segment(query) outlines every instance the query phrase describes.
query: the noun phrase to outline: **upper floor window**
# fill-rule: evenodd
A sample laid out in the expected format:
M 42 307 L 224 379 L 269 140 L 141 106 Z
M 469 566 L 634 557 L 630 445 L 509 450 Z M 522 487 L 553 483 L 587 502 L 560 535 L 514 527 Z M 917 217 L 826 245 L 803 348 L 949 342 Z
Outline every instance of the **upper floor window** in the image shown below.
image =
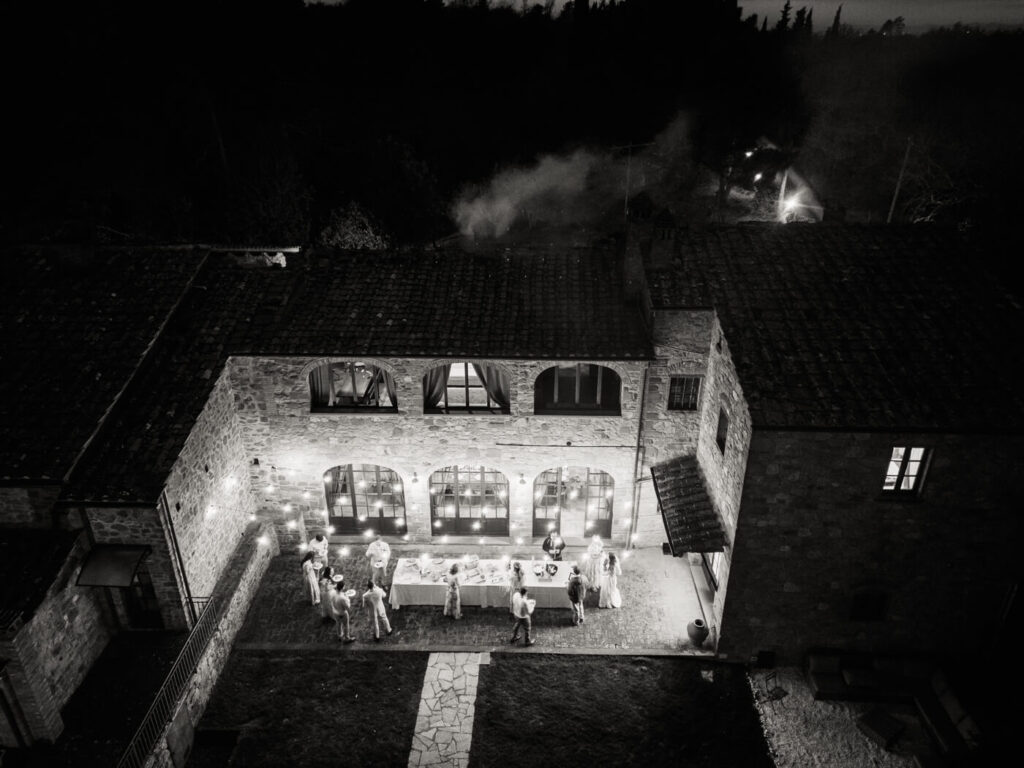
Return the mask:
M 727 436 L 729 425 L 729 416 L 724 408 L 720 408 L 719 418 L 716 435 L 716 442 L 721 452 L 725 454 Z
M 510 413 L 509 382 L 507 374 L 496 366 L 482 363 L 465 363 L 461 362 L 432 368 L 423 379 L 424 406 L 425 412 L 444 413 L 455 412 Z
M 923 479 L 924 466 L 928 451 L 923 447 L 916 447 L 894 446 L 883 483 L 883 492 L 895 494 L 914 494 L 920 490 Z
M 309 378 L 311 397 L 311 406 L 314 410 L 341 409 L 397 409 L 397 400 L 393 377 L 386 371 L 376 366 L 359 362 L 334 362 L 321 365 L 311 371 Z
M 668 405 L 668 410 L 697 411 L 700 388 L 702 377 L 698 376 L 673 376 L 670 380 L 670 387 Z
M 620 395 L 621 381 L 619 375 L 610 368 L 594 364 L 577 363 L 548 368 L 538 376 L 535 386 L 535 414 L 571 414 L 586 413 L 604 415 L 620 415 Z

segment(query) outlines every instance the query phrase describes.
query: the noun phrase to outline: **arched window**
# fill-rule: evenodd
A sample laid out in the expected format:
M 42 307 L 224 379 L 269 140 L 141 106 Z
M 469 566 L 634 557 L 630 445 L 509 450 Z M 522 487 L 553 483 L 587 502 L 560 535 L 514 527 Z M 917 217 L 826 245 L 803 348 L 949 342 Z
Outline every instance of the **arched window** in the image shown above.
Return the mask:
M 620 397 L 621 381 L 619 376 L 613 369 L 594 364 L 576 363 L 548 368 L 539 375 L 535 384 L 535 414 L 573 415 L 578 414 L 609 415 L 620 415 Z
M 496 366 L 483 363 L 460 362 L 436 367 L 430 370 L 423 378 L 424 410 L 429 413 L 509 413 L 510 405 L 508 375 Z
M 397 410 L 397 400 L 393 378 L 388 372 L 372 364 L 353 361 L 326 363 L 315 368 L 309 375 L 311 399 L 311 409 L 315 411 L 358 410 L 370 409 L 383 410 Z
M 542 472 L 534 481 L 534 497 L 533 536 L 545 536 L 551 530 L 558 530 L 563 535 L 579 535 L 588 536 L 597 534 L 605 538 L 611 538 L 614 479 L 607 473 L 585 467 L 564 466 Z
M 348 464 L 331 468 L 324 475 L 326 501 L 330 523 L 338 534 L 362 533 L 369 530 L 386 535 L 405 534 L 405 503 L 402 482 L 397 472 L 385 467 L 367 464 L 359 465 Z
M 443 468 L 431 474 L 429 482 L 433 534 L 508 536 L 509 496 L 508 481 L 501 472 L 481 466 L 458 465 Z

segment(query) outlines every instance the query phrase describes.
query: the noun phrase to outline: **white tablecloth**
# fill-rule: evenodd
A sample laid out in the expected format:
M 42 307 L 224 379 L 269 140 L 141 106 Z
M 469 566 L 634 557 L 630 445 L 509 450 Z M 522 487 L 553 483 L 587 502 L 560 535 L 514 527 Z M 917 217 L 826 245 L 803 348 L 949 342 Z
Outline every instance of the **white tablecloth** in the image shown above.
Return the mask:
M 460 597 L 463 606 L 499 607 L 506 608 L 509 604 L 507 573 L 508 562 L 500 560 L 480 560 L 474 566 L 459 558 L 448 558 L 442 563 L 435 563 L 433 559 L 428 560 L 425 567 L 431 572 L 426 576 L 421 576 L 421 560 L 403 557 L 396 565 L 390 590 L 389 603 L 395 610 L 404 605 L 444 605 L 447 586 L 440 579 L 448 573 L 453 563 L 460 562 Z M 559 571 L 550 578 L 539 578 L 532 572 L 533 565 L 542 561 L 520 561 L 526 574 L 525 586 L 528 590 L 528 597 L 534 599 L 538 608 L 571 608 L 566 586 L 573 563 L 566 561 L 554 562 Z M 486 577 L 482 584 L 472 576 L 474 569 Z M 494 583 L 491 578 L 500 578 L 500 582 Z

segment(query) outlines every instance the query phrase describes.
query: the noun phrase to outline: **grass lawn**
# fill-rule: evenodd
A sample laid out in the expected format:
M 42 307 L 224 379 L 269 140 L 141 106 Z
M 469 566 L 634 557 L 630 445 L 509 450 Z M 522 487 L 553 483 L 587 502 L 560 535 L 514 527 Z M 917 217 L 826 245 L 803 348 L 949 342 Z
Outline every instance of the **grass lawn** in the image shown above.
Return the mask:
M 395 653 L 346 651 L 343 656 L 337 648 L 282 652 L 270 651 L 234 651 L 221 677 L 198 731 L 239 732 L 230 762 L 225 764 L 223 738 L 204 739 L 198 734 L 189 766 L 219 765 L 246 766 L 362 766 L 405 765 L 408 760 L 428 654 L 411 652 Z
M 470 762 L 472 768 L 513 765 L 594 766 L 660 766 L 769 768 L 773 767 L 743 669 L 693 659 L 607 656 L 561 656 L 492 654 L 490 666 L 481 666 Z

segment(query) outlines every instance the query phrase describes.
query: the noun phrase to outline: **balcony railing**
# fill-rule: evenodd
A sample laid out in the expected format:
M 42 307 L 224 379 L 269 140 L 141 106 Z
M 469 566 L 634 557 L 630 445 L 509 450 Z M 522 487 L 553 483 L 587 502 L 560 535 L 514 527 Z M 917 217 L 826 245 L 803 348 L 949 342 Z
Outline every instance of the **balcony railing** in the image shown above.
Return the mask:
M 170 720 L 182 694 L 195 672 L 200 658 L 206 649 L 220 622 L 222 611 L 220 603 L 215 597 L 193 599 L 198 617 L 183 647 L 144 718 L 118 763 L 118 768 L 143 768 L 157 741 Z

